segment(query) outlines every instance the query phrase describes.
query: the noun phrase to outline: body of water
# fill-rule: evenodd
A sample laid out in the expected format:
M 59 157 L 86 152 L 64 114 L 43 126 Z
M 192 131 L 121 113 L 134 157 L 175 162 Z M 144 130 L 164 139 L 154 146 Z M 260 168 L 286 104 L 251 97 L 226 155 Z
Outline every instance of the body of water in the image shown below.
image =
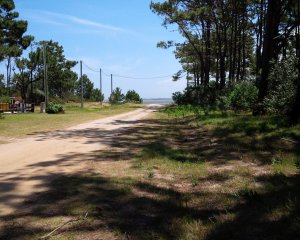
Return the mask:
M 173 102 L 174 101 L 170 98 L 162 98 L 158 99 L 143 99 L 143 103 L 146 104 L 172 104 Z

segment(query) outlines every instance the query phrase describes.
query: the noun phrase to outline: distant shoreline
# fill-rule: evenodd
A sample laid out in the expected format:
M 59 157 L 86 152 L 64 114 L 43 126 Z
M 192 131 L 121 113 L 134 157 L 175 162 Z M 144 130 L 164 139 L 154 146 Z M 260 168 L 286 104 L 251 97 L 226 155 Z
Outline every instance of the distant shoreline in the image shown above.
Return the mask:
M 143 103 L 146 104 L 172 104 L 173 102 L 174 101 L 170 98 L 146 98 L 148 99 L 143 99 Z

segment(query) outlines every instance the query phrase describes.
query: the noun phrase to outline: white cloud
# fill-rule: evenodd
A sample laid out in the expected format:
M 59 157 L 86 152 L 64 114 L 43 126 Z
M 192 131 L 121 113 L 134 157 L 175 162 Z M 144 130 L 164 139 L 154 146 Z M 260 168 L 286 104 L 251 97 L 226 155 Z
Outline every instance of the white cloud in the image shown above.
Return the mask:
M 102 29 L 117 32 L 126 32 L 127 30 L 117 27 L 100 23 L 85 19 L 73 16 L 68 15 L 64 15 L 64 17 L 75 23 L 76 23 L 87 26 L 92 27 L 94 27 L 98 29 Z
M 57 25 L 72 26 L 73 28 L 77 26 L 83 27 L 83 26 L 88 28 L 85 30 L 89 30 L 92 32 L 99 33 L 99 31 L 103 31 L 107 32 L 107 31 L 115 33 L 134 33 L 129 30 L 119 27 L 94 21 L 76 16 L 47 11 L 39 10 L 26 10 L 28 11 L 24 11 L 26 18 L 36 21 L 48 24 Z

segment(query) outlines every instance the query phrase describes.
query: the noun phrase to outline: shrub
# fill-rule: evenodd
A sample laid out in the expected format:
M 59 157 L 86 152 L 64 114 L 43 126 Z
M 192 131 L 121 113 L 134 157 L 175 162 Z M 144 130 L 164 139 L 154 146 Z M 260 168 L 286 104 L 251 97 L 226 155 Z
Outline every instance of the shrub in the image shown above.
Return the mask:
M 189 87 L 186 88 L 183 93 L 179 92 L 174 92 L 172 98 L 175 103 L 179 105 L 189 105 L 187 104 L 200 106 L 204 108 L 211 107 L 215 107 L 218 94 L 218 90 L 214 81 L 211 81 L 207 86 Z
M 179 105 L 185 104 L 184 103 L 184 94 L 178 91 L 178 92 L 173 93 L 172 95 L 172 99 L 174 102 L 175 103 Z
M 288 112 L 293 104 L 296 93 L 296 87 L 297 71 L 295 71 L 295 62 L 296 62 L 295 58 L 291 57 L 291 58 L 286 59 L 281 62 L 274 64 L 270 72 L 268 80 L 269 80 L 269 86 L 268 88 L 269 92 L 263 103 L 263 107 L 268 113 L 285 114 Z
M 5 96 L 0 96 L 0 102 L 3 103 L 10 103 L 10 98 L 11 97 L 7 96 L 3 95 Z
M 95 88 L 97 89 L 93 89 L 91 95 L 91 100 L 99 102 L 103 102 L 104 100 L 104 94 L 100 91 L 102 90 Z
M 142 100 L 137 92 L 133 90 L 129 90 L 126 94 L 125 97 L 125 101 L 127 102 L 142 103 Z
M 223 94 L 225 95 L 220 95 L 217 99 L 217 107 L 223 112 L 224 112 L 230 109 L 231 104 L 231 100 L 229 95 L 227 94 Z
M 121 89 L 118 86 L 112 93 L 110 97 L 109 98 L 109 102 L 112 104 L 116 104 L 123 103 L 125 99 L 125 98 L 124 94 L 123 94 Z
M 257 100 L 258 93 L 258 89 L 257 88 L 253 83 L 247 82 L 243 82 L 235 85 L 229 96 L 230 100 L 230 104 L 231 108 L 235 111 L 245 111 L 252 110 Z
M 46 109 L 46 113 L 51 114 L 65 113 L 64 112 L 64 110 L 62 105 L 60 104 L 55 103 L 51 102 L 49 102 L 47 107 Z

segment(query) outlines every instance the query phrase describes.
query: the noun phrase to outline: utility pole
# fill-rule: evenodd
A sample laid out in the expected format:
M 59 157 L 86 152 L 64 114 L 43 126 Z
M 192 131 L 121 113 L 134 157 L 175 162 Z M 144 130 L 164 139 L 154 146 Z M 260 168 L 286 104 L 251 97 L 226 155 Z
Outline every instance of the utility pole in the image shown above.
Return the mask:
M 46 43 L 44 43 L 43 46 L 43 55 L 44 71 L 44 86 L 45 102 L 45 106 L 47 109 L 48 103 L 48 86 L 47 71 L 46 53 Z
M 111 95 L 113 92 L 113 75 L 111 73 Z
M 81 108 L 83 108 L 83 84 L 82 69 L 82 61 L 80 61 L 80 72 L 81 86 Z
M 100 67 L 100 93 L 102 96 L 102 70 Z M 101 101 L 101 106 L 102 104 L 102 99 Z M 101 96 L 100 95 L 100 97 L 101 97 Z
M 100 67 L 100 90 L 102 94 L 102 69 Z

